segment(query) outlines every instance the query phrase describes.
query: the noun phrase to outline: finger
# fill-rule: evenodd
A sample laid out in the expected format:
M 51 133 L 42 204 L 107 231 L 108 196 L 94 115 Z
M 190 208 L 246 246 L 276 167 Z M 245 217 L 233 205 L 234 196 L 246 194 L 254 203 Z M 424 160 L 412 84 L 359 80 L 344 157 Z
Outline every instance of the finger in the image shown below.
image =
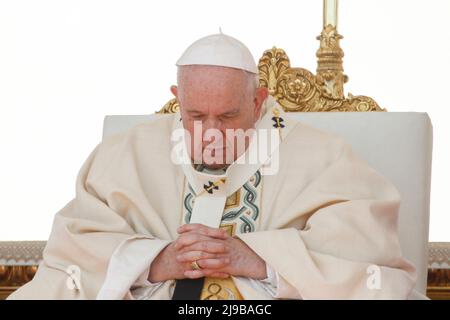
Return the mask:
M 204 235 L 210 237 L 220 239 L 227 239 L 227 237 L 229 237 L 228 233 L 226 231 L 219 228 L 211 228 L 200 224 L 190 225 L 192 224 L 187 224 L 182 226 L 179 230 L 177 230 L 179 234 L 188 233 L 195 233 Z
M 194 279 L 200 278 L 205 276 L 205 275 L 202 270 L 187 270 L 184 272 L 184 276 L 187 278 Z
M 195 279 L 203 277 L 213 277 L 225 279 L 230 277 L 229 273 L 214 270 L 204 269 L 202 270 L 187 270 L 183 273 L 186 278 Z
M 197 261 L 197 264 L 203 269 L 217 269 L 226 267 L 229 263 L 229 258 L 222 258 L 216 259 L 218 258 L 214 259 L 202 259 Z
M 226 279 L 224 278 L 228 278 L 231 276 L 227 273 L 221 272 L 214 272 L 207 276 L 211 277 L 220 278 Z
M 216 254 L 209 253 L 204 251 L 188 251 L 180 254 L 176 256 L 177 261 L 182 262 L 190 262 L 202 259 L 211 259 L 216 257 Z
M 183 225 L 182 225 L 177 228 L 177 232 L 180 233 L 187 232 L 200 229 L 207 226 L 197 223 L 187 223 Z
M 205 277 L 215 277 L 217 276 L 219 278 L 226 278 L 230 276 L 225 270 L 221 269 L 202 269 L 201 271 Z
M 203 235 L 215 238 L 222 239 L 226 239 L 228 235 L 226 231 L 222 229 L 218 228 L 213 228 L 206 226 L 202 224 L 184 224 L 177 229 L 177 232 L 180 234 L 188 232 L 193 232 L 203 234 Z
M 209 253 L 213 253 L 218 254 L 227 253 L 228 251 L 227 247 L 225 243 L 221 241 L 216 241 L 209 240 L 205 241 L 202 241 L 196 242 L 190 245 L 185 246 L 179 249 L 178 250 L 183 253 L 185 252 L 192 251 L 203 251 Z
M 192 233 L 188 233 L 186 234 L 180 235 L 178 239 L 175 242 L 175 246 L 174 246 L 176 250 L 181 250 L 183 247 L 191 245 L 197 242 L 202 241 L 212 240 L 213 239 L 200 234 Z

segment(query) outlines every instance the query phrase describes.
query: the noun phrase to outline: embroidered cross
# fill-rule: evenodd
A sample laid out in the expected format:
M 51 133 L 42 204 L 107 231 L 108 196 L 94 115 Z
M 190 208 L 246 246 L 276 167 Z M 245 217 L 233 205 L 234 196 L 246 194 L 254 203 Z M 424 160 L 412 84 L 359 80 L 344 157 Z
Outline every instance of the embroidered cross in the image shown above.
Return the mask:
M 272 117 L 273 122 L 274 120 L 274 124 L 273 126 L 278 129 L 283 128 L 285 127 L 284 123 L 283 125 L 284 119 L 279 116 L 279 110 L 275 109 L 273 111 L 274 117 Z
M 271 119 L 275 122 L 273 126 L 276 128 L 283 128 L 285 127 L 283 123 L 281 123 L 285 120 L 279 117 L 274 117 Z
M 279 116 L 280 115 L 280 111 L 276 108 L 272 109 L 272 111 L 273 115 L 275 116 L 271 119 L 275 122 L 273 126 L 274 127 L 278 130 L 280 141 L 284 140 L 282 138 L 281 129 L 285 127 L 284 123 L 283 125 L 284 119 Z
M 204 184 L 204 186 L 203 186 L 206 192 L 210 193 L 208 194 L 213 194 L 214 190 L 218 190 L 219 188 L 219 186 L 218 185 L 225 182 L 225 179 L 221 179 L 215 182 L 209 181 L 208 180 L 208 185 Z

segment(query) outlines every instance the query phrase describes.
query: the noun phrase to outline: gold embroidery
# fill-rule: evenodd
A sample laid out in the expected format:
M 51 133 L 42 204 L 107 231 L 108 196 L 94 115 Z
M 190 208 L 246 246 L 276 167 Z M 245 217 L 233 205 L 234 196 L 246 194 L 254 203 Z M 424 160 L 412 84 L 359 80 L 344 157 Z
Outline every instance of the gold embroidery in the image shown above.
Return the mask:
M 233 282 L 232 278 L 226 278 L 226 279 L 206 277 L 201 295 L 200 300 L 244 300 L 244 299 Z
M 223 297 L 218 294 L 220 294 L 222 290 L 222 286 L 216 283 L 212 283 L 208 285 L 207 289 L 208 293 L 210 293 L 211 294 L 206 297 L 205 296 L 205 300 L 228 300 Z
M 240 203 L 240 189 L 238 189 L 238 190 L 228 197 L 227 197 L 225 206 L 225 210 L 230 208 L 237 207 Z
M 220 278 L 206 277 L 204 283 L 201 295 L 199 300 L 244 300 L 231 277 L 224 279 Z M 233 236 L 235 233 L 235 224 L 221 224 L 220 228 L 224 229 L 229 235 Z
M 225 230 L 228 234 L 233 235 L 235 234 L 236 227 L 236 223 L 222 223 L 220 226 L 221 229 Z

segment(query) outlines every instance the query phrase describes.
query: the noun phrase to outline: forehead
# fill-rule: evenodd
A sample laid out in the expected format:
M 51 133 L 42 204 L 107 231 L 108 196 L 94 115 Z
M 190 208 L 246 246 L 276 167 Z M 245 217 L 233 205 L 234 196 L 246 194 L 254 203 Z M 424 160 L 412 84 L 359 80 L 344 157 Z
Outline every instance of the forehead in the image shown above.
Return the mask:
M 231 89 L 238 89 L 242 88 L 247 84 L 249 79 L 247 73 L 243 70 L 225 67 L 197 65 L 193 65 L 191 66 L 183 66 L 178 68 L 178 85 L 181 90 L 194 89 L 198 91 L 207 91 L 211 90 L 216 91 Z
M 186 66 L 182 66 L 178 67 L 178 80 L 179 80 L 185 77 L 196 78 L 200 79 L 209 77 L 216 78 L 235 78 L 233 77 L 242 78 L 246 76 L 246 71 L 234 68 L 218 66 L 208 65 L 188 65 Z
M 227 113 L 237 112 L 242 108 L 244 99 L 237 95 L 216 95 L 213 93 L 209 92 L 206 94 L 201 94 L 197 95 L 194 93 L 188 94 L 186 98 L 180 101 L 182 111 L 190 113 L 198 113 L 216 115 Z
M 247 78 L 245 72 L 236 69 L 213 66 L 184 66 L 179 72 L 178 82 L 179 92 L 179 97 L 183 110 L 192 112 L 196 111 L 200 112 L 217 113 L 229 112 L 239 108 L 243 101 L 246 93 Z

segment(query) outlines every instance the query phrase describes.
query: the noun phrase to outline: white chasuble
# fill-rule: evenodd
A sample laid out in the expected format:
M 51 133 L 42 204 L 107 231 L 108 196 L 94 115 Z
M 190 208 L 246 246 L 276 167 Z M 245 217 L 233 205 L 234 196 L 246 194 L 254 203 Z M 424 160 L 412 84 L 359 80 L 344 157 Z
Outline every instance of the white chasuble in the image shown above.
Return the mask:
M 270 96 L 265 102 L 264 114 L 259 124 L 279 130 L 278 169 L 272 174 L 263 174 L 264 167 L 273 160 L 273 154 L 267 162 L 238 166 L 230 165 L 220 184 L 201 180 L 202 172 L 196 172 L 191 164 L 181 165 L 171 161 L 172 148 L 171 137 L 175 122 L 179 121 L 179 114 L 163 115 L 140 124 L 125 132 L 107 138 L 98 145 L 85 162 L 77 177 L 75 198 L 56 214 L 51 233 L 44 251 L 43 260 L 33 280 L 12 294 L 11 299 L 117 299 L 132 298 L 131 290 L 142 278 L 145 283 L 152 260 L 172 241 L 178 237 L 177 228 L 182 224 L 193 221 L 204 221 L 208 224 L 229 228 L 254 251 L 279 275 L 280 279 L 294 288 L 305 299 L 406 299 L 412 294 L 415 283 L 415 269 L 402 255 L 397 232 L 398 210 L 401 200 L 396 187 L 356 155 L 348 144 L 340 138 L 287 117 L 284 113 L 270 114 L 278 106 Z M 272 299 L 250 284 L 251 279 L 232 276 L 233 283 L 243 299 Z M 163 281 L 151 295 L 151 299 L 171 299 L 175 284 L 174 280 Z M 213 205 L 196 201 L 210 192 L 217 191 L 220 199 Z M 376 268 L 380 286 L 375 287 L 368 285 L 371 274 L 367 272 Z M 276 298 L 298 298 L 285 291 L 281 290 Z M 208 207 L 215 208 L 210 216 L 203 211 Z M 261 182 L 256 174 L 261 171 Z

